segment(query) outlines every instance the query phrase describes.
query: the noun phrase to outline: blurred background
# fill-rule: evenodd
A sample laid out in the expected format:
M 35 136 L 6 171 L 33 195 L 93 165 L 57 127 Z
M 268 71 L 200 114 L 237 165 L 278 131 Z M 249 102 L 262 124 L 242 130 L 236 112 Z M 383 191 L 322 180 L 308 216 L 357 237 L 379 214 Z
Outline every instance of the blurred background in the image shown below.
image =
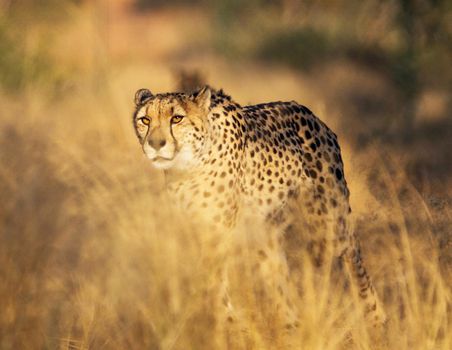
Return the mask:
M 131 124 L 134 92 L 145 86 L 155 93 L 196 88 L 205 83 L 223 89 L 242 105 L 281 100 L 294 100 L 309 107 L 340 136 L 356 227 L 378 289 L 397 322 L 395 329 L 407 337 L 392 338 L 399 349 L 448 349 L 451 345 L 452 189 L 451 169 L 452 131 L 452 2 L 445 0 L 165 0 L 0 0 L 0 349 L 221 349 L 208 331 L 216 315 L 203 312 L 204 301 L 199 292 L 209 272 L 196 264 L 198 252 L 195 231 L 167 224 L 173 218 L 163 209 L 162 174 L 152 169 L 142 155 Z M 272 348 L 265 342 L 247 348 Z M 414 278 L 406 282 L 406 271 L 412 271 Z M 321 343 L 319 349 L 333 348 Z

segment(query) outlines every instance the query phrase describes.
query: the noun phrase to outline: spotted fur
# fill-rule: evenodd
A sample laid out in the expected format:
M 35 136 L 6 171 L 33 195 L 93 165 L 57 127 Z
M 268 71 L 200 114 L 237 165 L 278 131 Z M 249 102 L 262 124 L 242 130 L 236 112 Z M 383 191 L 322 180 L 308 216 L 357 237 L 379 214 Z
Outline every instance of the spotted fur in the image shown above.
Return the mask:
M 275 102 L 249 106 L 241 106 L 224 93 L 207 87 L 193 94 L 171 93 L 154 95 L 147 90 L 139 90 L 135 96 L 136 108 L 133 120 L 136 132 L 145 153 L 157 168 L 163 168 L 170 181 L 168 189 L 184 212 L 191 217 L 199 216 L 212 227 L 232 229 L 244 213 L 252 214 L 267 224 L 289 231 L 289 227 L 308 232 L 306 244 L 316 264 L 321 265 L 330 246 L 332 255 L 344 258 L 347 263 L 353 283 L 362 300 L 369 318 L 378 322 L 384 321 L 384 314 L 362 261 L 358 241 L 349 228 L 349 192 L 345 178 L 340 149 L 336 135 L 306 107 L 294 102 Z M 288 274 L 287 261 L 272 262 L 262 263 L 261 270 L 268 280 L 278 280 L 277 289 L 282 289 L 275 270 Z M 270 237 L 257 250 L 261 262 L 274 251 L 283 248 L 279 238 Z M 297 318 L 289 299 L 282 297 L 286 314 L 292 314 L 291 318 Z M 174 116 L 179 116 L 183 119 L 174 124 Z M 143 118 L 149 118 L 149 125 L 143 125 Z

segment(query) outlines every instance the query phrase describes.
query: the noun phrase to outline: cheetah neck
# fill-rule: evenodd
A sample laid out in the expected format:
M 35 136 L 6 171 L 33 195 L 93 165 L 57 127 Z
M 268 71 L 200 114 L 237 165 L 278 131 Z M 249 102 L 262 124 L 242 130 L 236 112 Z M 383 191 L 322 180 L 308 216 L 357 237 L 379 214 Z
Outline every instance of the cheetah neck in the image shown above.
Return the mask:
M 209 114 L 205 141 L 202 148 L 197 165 L 189 169 L 180 170 L 170 169 L 165 171 L 167 187 L 170 193 L 176 196 L 177 202 L 182 203 L 182 207 L 196 207 L 199 203 L 202 208 L 214 208 L 216 200 L 228 202 L 230 206 L 237 208 L 241 200 L 239 194 L 242 180 L 241 171 L 244 155 L 244 141 L 245 137 L 244 128 L 245 121 L 241 113 L 241 108 L 236 104 L 231 103 L 214 105 Z

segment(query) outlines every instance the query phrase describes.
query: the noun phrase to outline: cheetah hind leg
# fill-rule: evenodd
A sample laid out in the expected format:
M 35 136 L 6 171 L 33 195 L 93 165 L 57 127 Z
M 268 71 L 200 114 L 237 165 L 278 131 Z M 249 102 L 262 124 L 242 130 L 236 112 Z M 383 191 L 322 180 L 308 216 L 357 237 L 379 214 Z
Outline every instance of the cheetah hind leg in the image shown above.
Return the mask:
M 346 252 L 344 255 L 346 265 L 346 269 L 350 277 L 353 292 L 356 293 L 361 303 L 366 322 L 369 328 L 369 333 L 373 341 L 378 343 L 383 346 L 385 342 L 384 339 L 384 335 L 386 327 L 386 316 L 363 262 L 359 247 L 356 243 L 353 248 Z

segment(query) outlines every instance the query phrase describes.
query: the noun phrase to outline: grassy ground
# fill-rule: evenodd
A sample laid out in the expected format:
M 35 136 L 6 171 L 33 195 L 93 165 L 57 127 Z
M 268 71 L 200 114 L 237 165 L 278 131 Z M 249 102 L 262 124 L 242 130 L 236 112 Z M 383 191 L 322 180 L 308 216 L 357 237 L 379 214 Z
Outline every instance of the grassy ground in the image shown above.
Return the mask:
M 141 16 L 130 10 L 120 0 L 113 6 L 100 3 L 64 7 L 64 19 L 51 26 L 45 20 L 23 29 L 17 56 L 7 64 L 20 64 L 20 68 L 0 94 L 1 118 L 0 132 L 0 349 L 228 349 L 218 332 L 217 311 L 211 300 L 215 267 L 204 263 L 209 256 L 208 236 L 166 210 L 162 174 L 152 169 L 141 153 L 131 125 L 132 99 L 137 88 L 147 87 L 156 92 L 175 89 L 179 68 L 199 71 L 212 86 L 222 87 L 242 104 L 294 99 L 308 106 L 340 135 L 356 228 L 362 242 L 365 259 L 390 319 L 385 334 L 387 349 L 450 349 L 452 345 L 451 297 L 452 225 L 450 169 L 451 121 L 446 91 L 431 88 L 418 96 L 415 123 L 408 136 L 399 136 L 400 128 L 395 121 L 401 104 L 390 80 L 367 67 L 355 65 L 345 58 L 327 60 L 308 72 L 247 58 L 231 60 L 213 50 L 210 18 L 200 8 L 158 8 Z M 248 255 L 237 255 L 230 270 L 231 292 L 243 327 L 229 337 L 238 349 L 336 349 L 341 348 L 376 349 L 352 301 L 341 288 L 327 279 L 314 287 L 315 274 L 307 266 L 300 281 L 304 294 L 297 307 L 302 310 L 301 329 L 288 337 L 277 330 L 271 292 L 265 301 L 258 296 Z M 254 238 L 254 229 L 241 230 L 245 246 Z M 45 51 L 35 47 L 37 42 L 46 42 Z M 43 57 L 44 65 L 38 65 L 35 56 Z M 345 343 L 351 332 L 354 344 Z M 15 76 L 24 77 L 17 85 Z

